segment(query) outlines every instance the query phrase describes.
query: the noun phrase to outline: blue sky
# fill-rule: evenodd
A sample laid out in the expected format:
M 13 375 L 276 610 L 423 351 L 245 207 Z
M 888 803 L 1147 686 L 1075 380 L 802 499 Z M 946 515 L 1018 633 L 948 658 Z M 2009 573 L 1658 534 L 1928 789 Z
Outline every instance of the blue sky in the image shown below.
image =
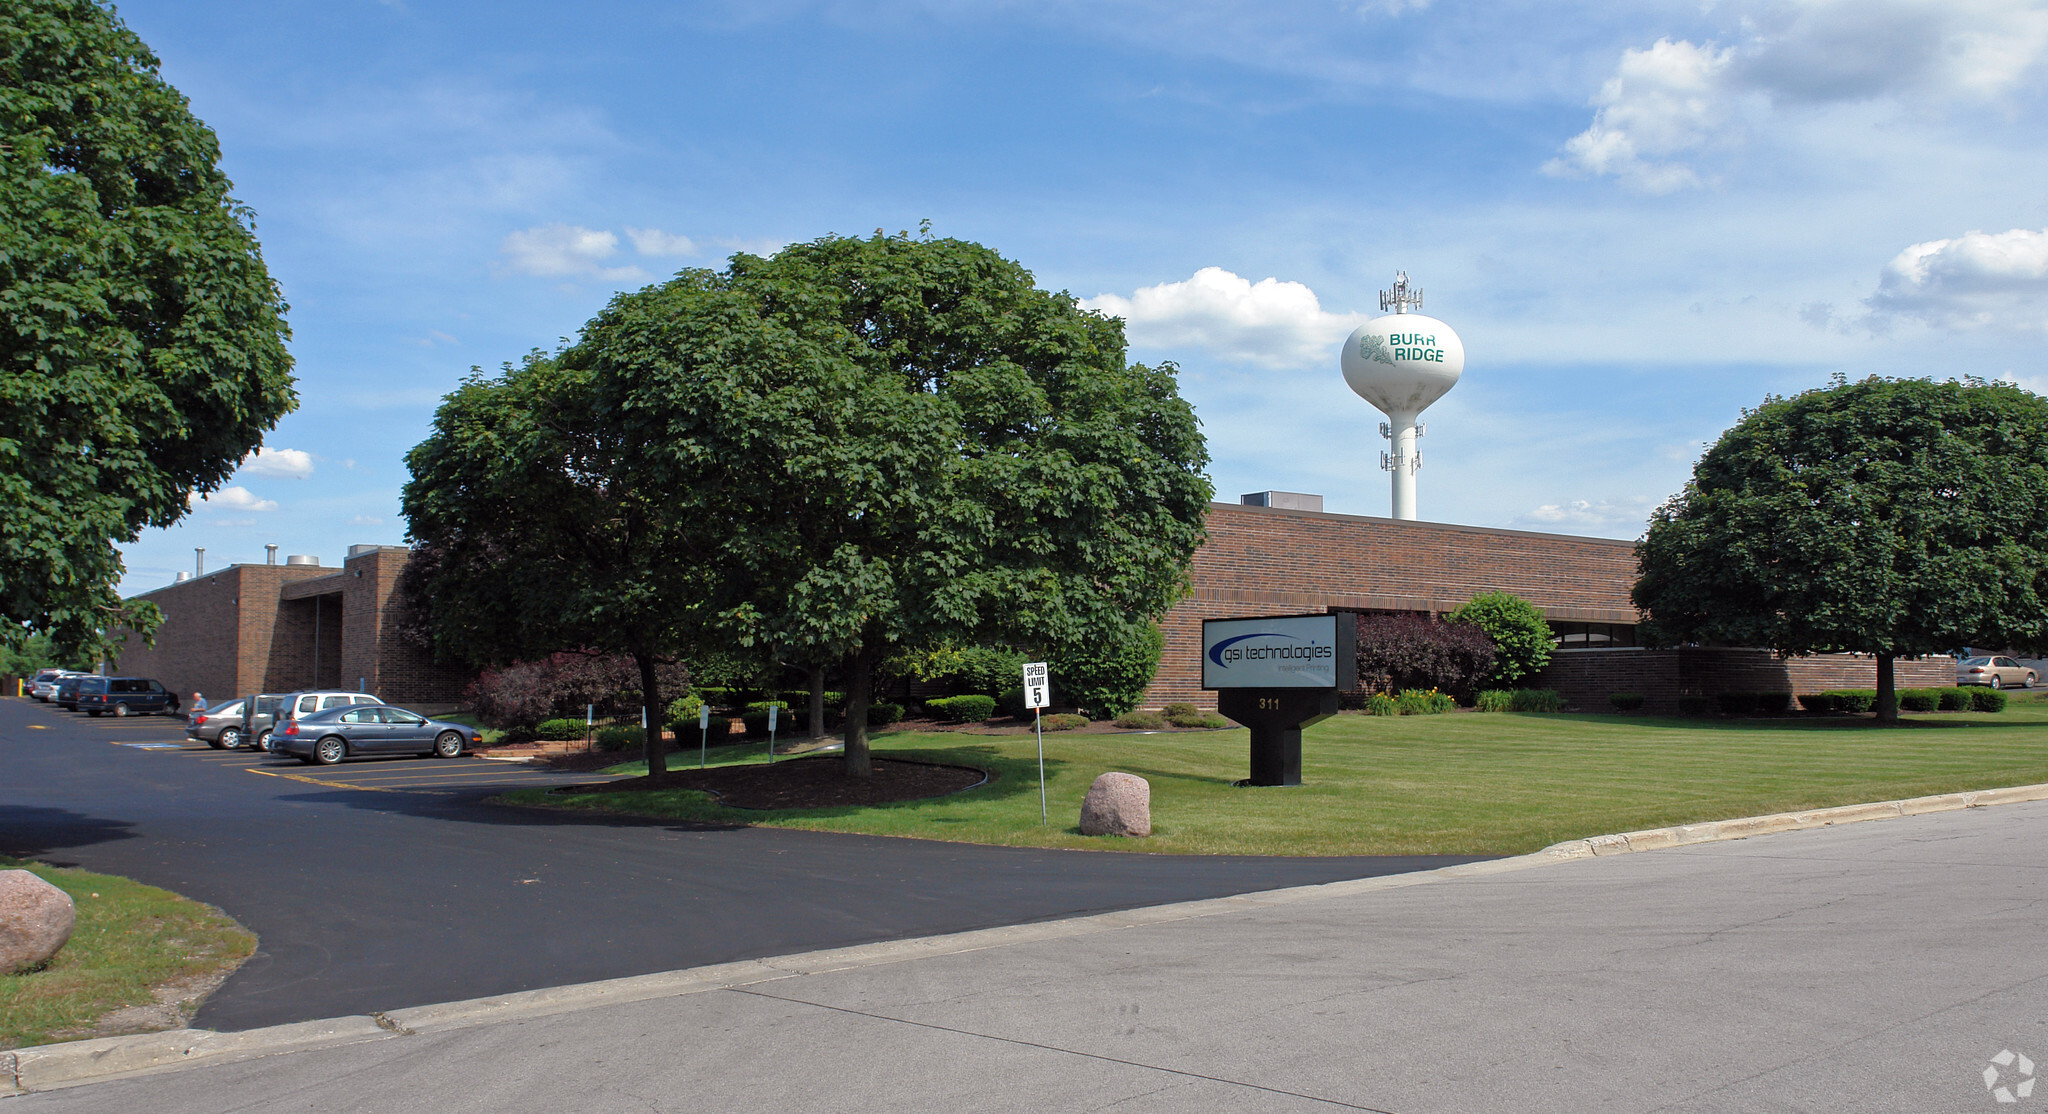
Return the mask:
M 239 473 L 179 525 L 125 546 L 130 593 L 167 584 L 205 546 L 209 566 L 262 559 L 265 542 L 336 564 L 350 543 L 402 541 L 403 453 L 425 435 L 437 400 L 476 365 L 489 369 L 570 336 L 612 296 L 684 268 L 819 236 L 917 228 L 985 242 L 1090 305 L 1128 317 L 1135 359 L 1175 361 L 1208 436 L 1219 498 L 1270 488 L 1320 493 L 1335 512 L 1387 514 L 1378 413 L 1344 387 L 1335 348 L 1402 268 L 1467 346 L 1464 380 L 1426 415 L 1420 516 L 1439 521 L 1635 538 L 1650 509 L 1681 487 L 1699 450 L 1765 395 L 1823 385 L 1830 375 L 1981 375 L 2048 389 L 2048 143 L 2043 143 L 2048 4 L 2010 0 L 1778 0 L 1733 3 L 1153 2 L 432 3 L 427 0 L 131 0 L 119 9 L 222 141 L 224 161 L 288 299 L 301 402 Z

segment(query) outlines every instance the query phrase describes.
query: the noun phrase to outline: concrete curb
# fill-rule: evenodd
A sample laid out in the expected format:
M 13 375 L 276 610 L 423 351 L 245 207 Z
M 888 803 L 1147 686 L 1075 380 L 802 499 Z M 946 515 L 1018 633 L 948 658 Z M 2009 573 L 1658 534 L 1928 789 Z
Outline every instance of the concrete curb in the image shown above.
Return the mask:
M 2048 799 L 2048 784 L 1938 795 L 1647 830 L 1561 842 L 1530 854 L 1410 873 L 1305 886 L 935 936 L 883 942 L 723 964 L 232 1033 L 189 1029 L 41 1046 L 0 1053 L 0 1096 L 48 1090 L 185 1067 L 555 1015 L 594 1008 L 762 984 L 784 979 L 1120 930 L 1511 872 L 1572 861 L 1866 821 Z

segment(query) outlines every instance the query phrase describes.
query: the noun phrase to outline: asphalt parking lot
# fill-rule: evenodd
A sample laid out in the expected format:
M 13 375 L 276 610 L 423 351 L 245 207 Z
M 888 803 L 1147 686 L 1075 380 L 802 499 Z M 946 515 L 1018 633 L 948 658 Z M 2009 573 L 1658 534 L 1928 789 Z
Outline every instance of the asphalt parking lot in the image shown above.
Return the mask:
M 1041 850 L 732 826 L 715 826 L 503 807 L 484 799 L 511 786 L 590 780 L 484 760 L 373 759 L 324 768 L 188 742 L 177 719 L 91 719 L 22 699 L 0 699 L 0 852 L 132 877 L 220 906 L 260 936 L 259 952 L 218 991 L 195 1019 L 203 1028 L 234 1029 L 380 1010 L 753 958 L 1420 869 L 1470 860 L 1440 856 L 1279 859 Z

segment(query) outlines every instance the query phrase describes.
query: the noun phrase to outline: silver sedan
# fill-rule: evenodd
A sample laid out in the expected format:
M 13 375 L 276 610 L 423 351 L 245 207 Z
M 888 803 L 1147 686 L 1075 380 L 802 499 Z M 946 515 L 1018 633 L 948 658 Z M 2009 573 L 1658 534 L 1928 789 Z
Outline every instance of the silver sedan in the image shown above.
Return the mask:
M 275 753 L 289 754 L 308 764 L 331 765 L 353 756 L 383 754 L 416 754 L 455 759 L 471 746 L 482 743 L 482 734 L 468 725 L 430 719 L 405 709 L 386 705 L 355 705 L 325 709 L 287 721 L 272 734 L 270 749 Z
M 1965 659 L 1957 666 L 1957 685 L 1986 685 L 1995 689 L 2013 686 L 2031 689 L 2039 679 L 2035 671 L 2009 656 L 1981 656 Z

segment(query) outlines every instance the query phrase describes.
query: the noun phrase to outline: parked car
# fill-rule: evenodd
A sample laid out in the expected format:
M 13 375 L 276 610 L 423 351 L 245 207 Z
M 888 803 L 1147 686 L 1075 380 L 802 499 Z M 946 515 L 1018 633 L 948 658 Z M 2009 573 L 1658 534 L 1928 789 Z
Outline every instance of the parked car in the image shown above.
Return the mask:
M 81 687 L 85 682 L 99 680 L 95 675 L 80 673 L 65 677 L 60 681 L 51 701 L 64 710 L 73 711 L 78 710 L 78 697 Z
M 238 699 L 192 714 L 186 734 L 192 739 L 206 742 L 216 749 L 234 749 L 240 746 L 244 738 L 242 710 L 245 701 Z
M 301 691 L 282 694 L 257 694 L 243 698 L 245 712 L 242 732 L 256 750 L 270 750 L 275 730 L 286 722 L 318 711 L 361 704 L 382 705 L 382 699 L 367 693 L 344 691 Z
M 1957 685 L 1987 685 L 1995 689 L 2014 685 L 2030 689 L 2037 683 L 2038 675 L 2032 670 L 2009 656 L 1981 656 L 1964 659 L 1957 667 Z
M 358 706 L 330 708 L 301 715 L 282 724 L 271 739 L 272 752 L 292 755 L 309 764 L 331 765 L 356 755 L 413 753 L 444 758 L 457 758 L 470 746 L 482 743 L 482 733 L 467 725 L 430 719 L 400 707 Z
M 127 677 L 94 677 L 82 682 L 76 698 L 78 708 L 94 718 L 108 713 L 119 717 L 135 714 L 170 714 L 179 711 L 181 701 L 155 679 Z
M 39 671 L 31 681 L 29 687 L 30 695 L 41 702 L 48 703 L 54 699 L 62 680 L 68 677 L 84 675 L 74 671 L 53 668 Z

